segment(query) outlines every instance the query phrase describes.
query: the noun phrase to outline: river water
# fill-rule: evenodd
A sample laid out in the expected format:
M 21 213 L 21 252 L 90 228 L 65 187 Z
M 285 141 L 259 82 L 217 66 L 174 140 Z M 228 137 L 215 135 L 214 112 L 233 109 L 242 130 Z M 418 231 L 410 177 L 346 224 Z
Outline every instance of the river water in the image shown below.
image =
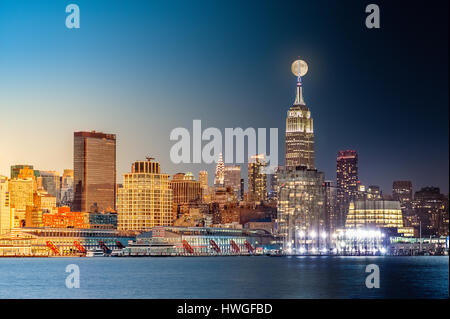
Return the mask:
M 91 258 L 0 258 L 0 298 L 196 298 L 402 298 L 449 298 L 449 256 L 439 256 L 391 257 L 387 256 L 367 257 L 272 257 L 265 256 L 240 257 L 146 257 L 124 258 L 105 257 Z M 367 289 L 365 282 L 368 275 L 365 271 L 368 264 L 376 264 L 380 271 L 380 288 Z M 69 274 L 65 268 L 70 264 L 78 265 L 80 288 L 66 288 L 66 279 Z

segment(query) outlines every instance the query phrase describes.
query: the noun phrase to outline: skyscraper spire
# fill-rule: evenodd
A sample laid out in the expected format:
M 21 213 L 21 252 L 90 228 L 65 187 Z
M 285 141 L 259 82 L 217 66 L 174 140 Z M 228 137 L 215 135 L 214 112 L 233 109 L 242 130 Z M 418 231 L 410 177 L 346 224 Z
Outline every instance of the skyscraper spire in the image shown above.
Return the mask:
M 301 76 L 304 76 L 307 72 L 308 68 L 306 62 L 302 60 L 295 60 L 291 67 L 292 72 L 297 78 L 296 97 L 294 103 L 287 112 L 286 125 L 285 148 L 285 166 L 289 169 L 294 169 L 299 166 L 303 166 L 310 169 L 314 169 L 314 137 L 313 120 L 309 109 L 304 102 L 302 91 L 302 81 Z
M 216 167 L 214 183 L 216 185 L 223 185 L 224 183 L 224 164 L 222 154 L 221 152 L 219 155 L 219 158 Z
M 297 83 L 296 96 L 294 103 L 294 105 L 305 105 L 304 99 L 303 98 L 302 89 L 302 85 L 301 80 L 299 75 Z
M 305 105 L 303 98 L 302 86 L 301 75 L 303 75 L 306 73 L 307 69 L 306 63 L 306 62 L 299 60 L 295 62 L 294 63 L 292 71 L 297 75 L 297 82 L 296 97 L 294 103 L 294 105 Z M 303 67 L 306 68 L 306 71 L 305 70 L 303 74 L 302 71 L 302 61 L 303 63 Z

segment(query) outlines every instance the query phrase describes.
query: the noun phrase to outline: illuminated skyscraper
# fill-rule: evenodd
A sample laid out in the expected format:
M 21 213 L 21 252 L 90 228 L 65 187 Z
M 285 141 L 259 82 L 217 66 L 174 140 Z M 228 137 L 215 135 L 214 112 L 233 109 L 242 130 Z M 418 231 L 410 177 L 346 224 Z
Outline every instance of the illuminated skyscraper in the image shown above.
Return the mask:
M 339 227 L 338 212 L 336 208 L 336 188 L 334 182 L 329 180 L 324 182 L 324 187 L 326 199 L 326 226 L 327 230 L 331 233 L 335 231 Z
M 75 191 L 73 211 L 88 211 L 92 210 L 105 211 L 115 210 L 116 184 L 116 135 L 112 134 L 107 134 L 93 131 L 91 132 L 74 132 L 74 185 Z
M 287 251 L 296 252 L 309 251 L 314 252 L 319 250 L 321 245 L 324 246 L 326 239 L 323 234 L 329 236 L 327 227 L 326 204 L 326 196 L 324 184 L 324 173 L 316 170 L 310 170 L 300 166 L 295 169 L 287 169 L 278 172 L 278 205 L 277 210 L 278 228 L 278 232 L 283 240 L 283 246 Z
M 357 168 L 358 159 L 357 152 L 353 150 L 338 151 L 337 158 L 336 180 L 337 192 L 336 190 L 338 215 L 337 220 L 338 224 L 337 227 L 342 227 L 344 226 L 350 202 L 354 200 L 358 193 L 358 166 Z
M 267 163 L 264 154 L 260 154 L 251 156 L 250 160 L 248 164 L 248 197 L 249 201 L 263 201 L 267 200 L 267 176 L 266 171 Z
M 160 166 L 158 162 L 154 162 L 150 157 L 145 161 L 138 161 L 132 164 L 131 173 L 124 174 L 123 179 L 123 187 L 118 189 L 118 202 L 117 206 L 118 230 L 124 230 L 145 231 L 157 226 L 172 226 L 173 196 L 172 190 L 169 184 L 169 175 L 160 173 Z
M 214 185 L 223 186 L 224 184 L 224 163 L 223 158 L 221 153 L 219 156 L 219 158 L 216 167 L 214 183 Z
M 209 187 L 208 176 L 208 172 L 206 171 L 199 171 L 199 175 L 198 176 L 202 193 L 202 201 L 206 203 L 210 201 Z
M 200 185 L 202 189 L 207 189 L 208 187 L 208 172 L 206 171 L 199 171 L 198 177 L 199 179 Z
M 314 136 L 313 121 L 310 110 L 306 105 L 303 98 L 302 85 L 301 78 L 298 76 L 296 96 L 294 103 L 287 112 L 286 124 L 285 147 L 285 161 L 286 169 L 294 169 L 298 166 L 304 166 L 310 169 L 315 169 L 314 142 Z

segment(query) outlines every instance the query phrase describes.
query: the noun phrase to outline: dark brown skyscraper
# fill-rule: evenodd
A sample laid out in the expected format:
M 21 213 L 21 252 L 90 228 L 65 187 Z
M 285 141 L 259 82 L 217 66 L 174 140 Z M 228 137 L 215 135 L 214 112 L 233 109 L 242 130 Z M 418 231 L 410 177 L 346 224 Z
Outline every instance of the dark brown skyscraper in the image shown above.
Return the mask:
M 358 159 L 357 152 L 353 150 L 345 150 L 343 151 L 339 151 L 337 155 L 336 184 L 337 188 L 336 193 L 336 201 L 338 212 L 338 227 L 341 227 L 345 225 L 345 220 L 348 210 L 350 201 L 354 201 L 358 191 L 358 169 L 357 165 Z
M 93 132 L 74 132 L 74 186 L 75 192 L 73 211 L 106 211 L 115 210 L 116 186 L 116 136 L 113 134 L 106 134 L 99 132 L 91 131 Z

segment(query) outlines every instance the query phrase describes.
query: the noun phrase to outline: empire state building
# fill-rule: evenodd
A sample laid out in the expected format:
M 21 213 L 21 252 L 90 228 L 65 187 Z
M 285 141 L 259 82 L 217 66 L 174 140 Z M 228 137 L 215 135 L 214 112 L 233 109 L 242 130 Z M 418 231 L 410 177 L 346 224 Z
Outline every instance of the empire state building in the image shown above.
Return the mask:
M 310 169 L 315 169 L 314 158 L 314 138 L 313 121 L 310 110 L 306 105 L 303 98 L 303 89 L 300 75 L 298 75 L 296 93 L 296 97 L 294 103 L 287 112 L 285 143 L 285 161 L 286 169 L 294 169 L 298 166 L 304 166 Z

